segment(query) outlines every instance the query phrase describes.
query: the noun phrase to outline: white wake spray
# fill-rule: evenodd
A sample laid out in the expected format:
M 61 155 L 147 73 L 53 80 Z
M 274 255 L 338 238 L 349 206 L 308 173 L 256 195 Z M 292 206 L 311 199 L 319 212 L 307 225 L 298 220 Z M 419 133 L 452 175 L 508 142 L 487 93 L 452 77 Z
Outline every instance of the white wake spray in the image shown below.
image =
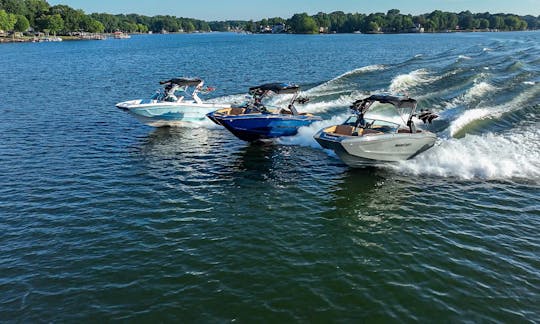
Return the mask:
M 297 135 L 293 136 L 279 138 L 276 143 L 287 145 L 297 145 L 323 149 L 322 148 L 313 137 L 318 131 L 324 128 L 334 125 L 340 124 L 344 122 L 350 115 L 348 112 L 343 114 L 337 115 L 327 120 L 324 120 L 312 123 L 311 125 L 299 128 Z
M 434 147 L 411 160 L 405 161 L 389 167 L 397 171 L 417 175 L 421 174 L 448 177 L 456 177 L 464 179 L 480 178 L 485 179 L 501 179 L 524 178 L 534 181 L 540 181 L 540 130 L 535 128 L 501 135 L 490 133 L 479 135 L 468 135 L 461 139 L 455 139 L 443 140 Z
M 437 80 L 442 77 L 430 76 L 428 71 L 425 69 L 419 69 L 411 72 L 407 74 L 402 74 L 395 77 L 392 80 L 388 90 L 392 93 L 402 93 L 407 91 L 414 86 L 423 84 L 433 82 Z
M 500 105 L 489 107 L 481 107 L 465 111 L 455 120 L 451 124 L 449 128 L 449 135 L 454 136 L 461 130 L 469 124 L 475 121 L 488 118 L 498 118 L 504 113 L 510 112 L 519 109 L 537 96 L 540 92 L 540 85 L 535 85 L 528 90 L 522 93 L 517 96 L 509 102 Z

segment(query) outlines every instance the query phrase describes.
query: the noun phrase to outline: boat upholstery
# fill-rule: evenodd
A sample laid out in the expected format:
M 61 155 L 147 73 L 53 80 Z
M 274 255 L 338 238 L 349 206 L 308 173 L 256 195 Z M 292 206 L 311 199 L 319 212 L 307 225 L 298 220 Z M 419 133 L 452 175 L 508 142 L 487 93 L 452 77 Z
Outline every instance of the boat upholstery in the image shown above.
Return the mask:
M 243 108 L 229 108 L 228 111 L 228 115 L 240 115 L 244 113 L 245 111 L 245 109 Z
M 332 132 L 339 135 L 352 136 L 353 132 L 354 132 L 354 128 L 353 126 L 345 125 L 336 125 L 335 128 L 336 129 Z

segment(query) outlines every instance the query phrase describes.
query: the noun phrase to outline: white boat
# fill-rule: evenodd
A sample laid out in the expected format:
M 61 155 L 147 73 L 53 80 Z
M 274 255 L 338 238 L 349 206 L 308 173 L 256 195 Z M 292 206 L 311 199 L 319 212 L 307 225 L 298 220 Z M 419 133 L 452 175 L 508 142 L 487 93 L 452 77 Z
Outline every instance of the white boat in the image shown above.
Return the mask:
M 47 36 L 45 37 L 39 38 L 38 42 L 61 42 L 64 40 L 60 37 L 56 36 Z
M 184 126 L 190 123 L 206 122 L 206 114 L 216 110 L 226 108 L 230 108 L 231 104 L 223 104 L 205 103 L 199 98 L 198 93 L 202 91 L 205 92 L 213 91 L 213 88 L 208 88 L 203 89 L 204 81 L 199 78 L 174 78 L 169 80 L 160 82 L 164 87 L 162 90 L 158 91 L 150 99 L 140 99 L 127 101 L 116 104 L 117 108 L 127 111 L 134 116 L 141 122 L 148 125 L 156 127 L 171 126 Z
M 367 98 L 355 101 L 351 107 L 355 113 L 341 125 L 336 125 L 325 128 L 316 133 L 314 137 L 322 147 L 333 150 L 344 163 L 352 167 L 361 167 L 378 164 L 382 162 L 392 162 L 410 159 L 433 146 L 437 138 L 434 133 L 417 128 L 412 119 L 416 116 L 425 123 L 430 122 L 438 116 L 424 110 L 418 115 L 416 115 L 417 101 L 406 96 L 400 95 L 373 95 Z M 396 123 L 394 119 L 387 120 L 364 118 L 365 113 L 375 106 L 387 112 L 389 106 L 404 123 Z M 405 123 L 404 115 L 408 119 Z
M 114 31 L 114 35 L 113 33 L 115 39 L 128 39 L 132 37 L 129 34 L 121 32 L 122 31 L 116 31 L 115 33 Z

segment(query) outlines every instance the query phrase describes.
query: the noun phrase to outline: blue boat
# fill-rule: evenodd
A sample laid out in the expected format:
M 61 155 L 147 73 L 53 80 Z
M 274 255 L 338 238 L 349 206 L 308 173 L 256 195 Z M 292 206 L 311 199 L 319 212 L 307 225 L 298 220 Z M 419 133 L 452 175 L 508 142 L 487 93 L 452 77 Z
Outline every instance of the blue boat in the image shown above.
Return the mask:
M 270 83 L 250 88 L 249 92 L 252 96 L 251 100 L 243 106 L 220 109 L 206 115 L 215 123 L 223 126 L 240 139 L 251 142 L 254 141 L 270 139 L 285 136 L 291 136 L 297 134 L 299 128 L 303 126 L 307 126 L 316 121 L 322 120 L 321 117 L 306 113 L 299 113 L 293 104 L 296 102 L 301 104 L 307 102 L 307 99 L 298 97 L 299 86 L 285 83 Z M 290 94 L 294 95 L 286 108 L 269 109 L 262 103 L 263 99 L 272 94 Z

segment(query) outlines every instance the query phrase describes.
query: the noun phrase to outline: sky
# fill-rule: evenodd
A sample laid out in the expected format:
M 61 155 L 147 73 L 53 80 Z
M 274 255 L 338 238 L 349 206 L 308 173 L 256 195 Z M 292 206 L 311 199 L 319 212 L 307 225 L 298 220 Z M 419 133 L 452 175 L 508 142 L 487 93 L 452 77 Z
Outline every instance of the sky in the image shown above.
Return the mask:
M 320 11 L 328 13 L 334 11 L 343 11 L 347 13 L 361 13 L 386 12 L 390 9 L 398 9 L 405 14 L 417 14 L 428 13 L 436 9 L 453 12 L 468 10 L 472 12 L 511 13 L 522 15 L 530 14 L 536 16 L 540 15 L 540 0 L 398 0 L 281 0 L 213 0 L 193 1 L 171 0 L 71 0 L 47 0 L 51 5 L 64 4 L 77 9 L 83 9 L 86 13 L 101 12 L 116 14 L 125 13 L 123 14 L 134 13 L 151 16 L 158 15 L 169 15 L 207 20 L 259 20 L 263 18 L 278 17 L 289 18 L 295 13 L 307 12 L 309 14 L 314 14 Z

